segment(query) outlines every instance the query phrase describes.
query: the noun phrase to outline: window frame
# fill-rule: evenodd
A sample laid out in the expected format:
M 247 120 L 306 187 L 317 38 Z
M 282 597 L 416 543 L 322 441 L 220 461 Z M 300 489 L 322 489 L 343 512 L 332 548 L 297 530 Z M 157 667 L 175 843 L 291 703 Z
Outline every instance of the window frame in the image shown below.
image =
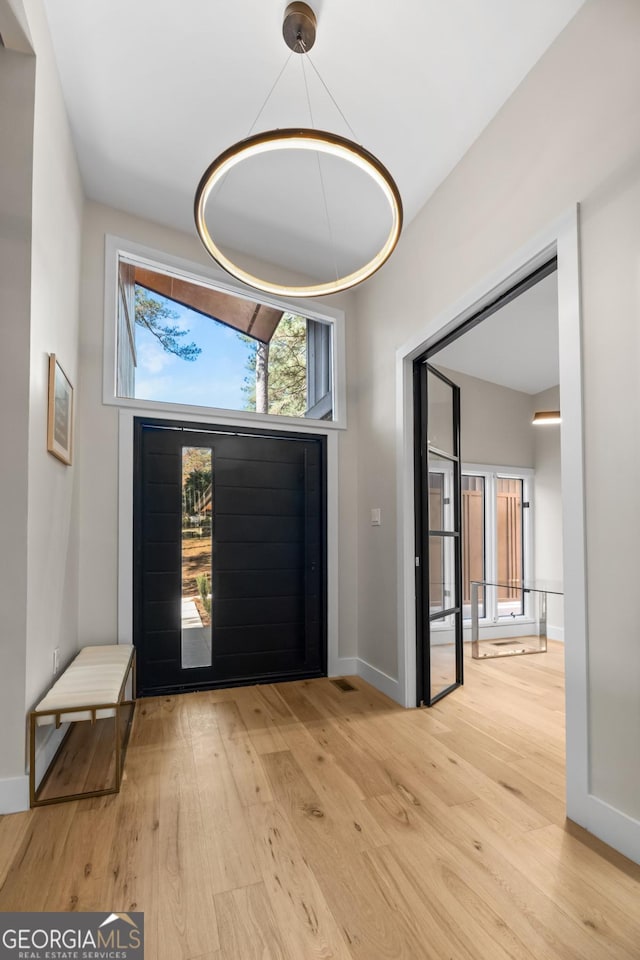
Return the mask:
M 323 430 L 343 430 L 347 428 L 346 399 L 345 317 L 343 310 L 315 301 L 303 299 L 283 300 L 254 290 L 230 278 L 218 268 L 187 260 L 114 235 L 105 234 L 104 336 L 102 404 L 145 412 L 159 416 L 163 413 L 178 413 L 186 419 L 205 416 L 221 417 L 248 424 L 287 424 L 302 427 L 307 430 L 321 424 Z M 195 405 L 117 396 L 118 343 L 118 265 L 121 258 L 152 270 L 169 274 L 194 283 L 208 285 L 231 295 L 302 315 L 306 318 L 330 325 L 332 329 L 331 363 L 333 419 L 329 420 L 275 415 L 220 407 Z
M 534 579 L 534 489 L 535 471 L 531 468 L 478 464 L 463 462 L 461 469 L 461 476 L 483 477 L 484 483 L 484 536 L 485 580 L 497 580 L 497 479 L 516 479 L 522 481 L 523 503 L 529 503 L 529 508 L 523 508 L 522 541 L 523 580 Z M 535 622 L 534 609 L 530 593 L 524 593 L 524 613 L 513 616 L 498 616 L 497 589 L 493 587 L 485 587 L 483 616 L 479 620 L 479 626 L 487 640 L 489 631 L 498 637 L 512 629 L 514 624 L 523 626 Z M 466 641 L 470 635 L 471 624 L 470 617 L 465 617 L 463 608 L 463 625 Z

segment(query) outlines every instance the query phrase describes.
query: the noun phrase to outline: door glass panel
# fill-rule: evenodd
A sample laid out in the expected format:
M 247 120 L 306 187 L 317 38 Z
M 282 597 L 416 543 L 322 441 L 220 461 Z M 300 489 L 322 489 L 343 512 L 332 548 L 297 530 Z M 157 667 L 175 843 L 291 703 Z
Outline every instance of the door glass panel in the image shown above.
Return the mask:
M 428 370 L 428 444 L 446 453 L 455 454 L 454 441 L 454 421 L 453 392 L 452 387 Z
M 441 620 L 432 621 L 430 632 L 430 695 L 432 700 L 456 683 L 457 677 L 456 642 L 456 632 L 454 622 L 455 617 L 448 617 Z
M 213 494 L 212 479 L 213 475 L 212 450 L 207 447 L 182 447 L 182 540 L 181 643 L 182 668 L 207 667 L 212 665 L 212 514 Z
M 454 476 L 454 462 L 429 452 L 429 529 L 433 531 L 453 531 L 455 518 L 453 490 Z
M 471 619 L 471 581 L 480 581 L 485 579 L 485 545 L 484 541 L 485 511 L 485 478 L 480 476 L 462 476 L 462 483 L 463 581 L 463 606 L 465 619 Z M 480 587 L 478 593 L 478 613 L 481 618 L 485 616 L 484 599 L 484 587 Z
M 455 537 L 447 536 L 429 535 L 429 576 L 430 598 L 430 616 L 457 606 L 457 601 L 455 587 Z
M 498 478 L 496 490 L 497 534 L 497 578 L 499 585 L 497 595 L 499 617 L 519 616 L 524 614 L 524 594 L 522 589 L 523 563 L 522 543 L 523 511 L 522 504 L 523 480 L 512 478 Z

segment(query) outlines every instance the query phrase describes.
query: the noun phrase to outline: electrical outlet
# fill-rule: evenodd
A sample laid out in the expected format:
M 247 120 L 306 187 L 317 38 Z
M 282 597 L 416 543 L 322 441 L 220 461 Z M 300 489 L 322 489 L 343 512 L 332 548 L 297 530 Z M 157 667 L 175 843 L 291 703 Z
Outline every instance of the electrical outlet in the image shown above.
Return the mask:
M 58 674 L 59 668 L 60 648 L 58 647 L 53 650 L 53 675 L 55 676 Z

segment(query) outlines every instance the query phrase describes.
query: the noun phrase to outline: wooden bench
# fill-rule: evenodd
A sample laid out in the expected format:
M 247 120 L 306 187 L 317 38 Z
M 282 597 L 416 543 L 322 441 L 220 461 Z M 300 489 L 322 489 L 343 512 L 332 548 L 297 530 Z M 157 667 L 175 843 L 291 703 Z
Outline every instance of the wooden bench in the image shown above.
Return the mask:
M 119 792 L 128 740 L 135 707 L 135 648 L 127 645 L 84 646 L 45 696 L 30 714 L 30 802 L 32 807 L 70 800 L 107 795 Z M 80 721 L 88 721 L 95 729 L 97 722 L 113 719 L 113 744 L 108 743 L 108 755 L 114 768 L 113 784 L 60 794 L 51 790 L 50 782 L 58 760 L 64 754 L 68 740 Z M 36 734 L 38 729 L 55 724 L 57 730 L 64 722 L 71 725 L 38 786 L 36 786 Z M 67 781 L 72 780 L 73 752 L 66 757 Z M 131 676 L 131 700 L 125 699 L 127 682 Z

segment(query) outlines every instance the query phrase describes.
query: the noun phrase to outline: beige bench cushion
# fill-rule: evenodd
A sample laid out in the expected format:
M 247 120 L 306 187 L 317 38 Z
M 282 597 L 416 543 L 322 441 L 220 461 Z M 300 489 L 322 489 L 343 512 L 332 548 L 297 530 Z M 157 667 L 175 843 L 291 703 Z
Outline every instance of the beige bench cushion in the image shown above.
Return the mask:
M 128 667 L 133 647 L 126 645 L 103 645 L 84 647 L 36 707 L 34 711 L 61 711 L 66 708 L 107 704 L 117 704 L 119 695 Z M 92 719 L 92 710 L 66 714 L 61 712 L 60 722 L 70 722 Z M 97 719 L 114 716 L 116 711 L 113 707 L 95 712 Z M 38 726 L 54 723 L 57 717 L 49 715 L 37 717 Z

